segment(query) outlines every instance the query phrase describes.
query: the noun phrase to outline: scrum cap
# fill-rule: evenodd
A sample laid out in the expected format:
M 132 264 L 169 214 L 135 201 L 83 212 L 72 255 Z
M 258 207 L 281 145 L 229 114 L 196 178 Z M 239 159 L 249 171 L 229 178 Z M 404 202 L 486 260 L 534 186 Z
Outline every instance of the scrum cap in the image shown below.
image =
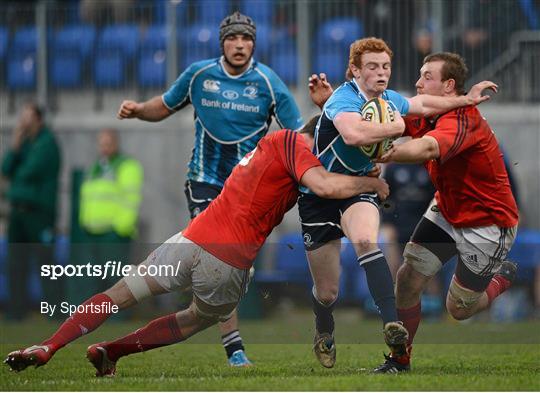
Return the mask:
M 256 28 L 255 24 L 251 18 L 237 11 L 230 15 L 224 18 L 220 25 L 220 32 L 219 36 L 221 48 L 223 48 L 223 43 L 226 37 L 230 35 L 243 34 L 250 36 L 255 43 L 256 37 Z

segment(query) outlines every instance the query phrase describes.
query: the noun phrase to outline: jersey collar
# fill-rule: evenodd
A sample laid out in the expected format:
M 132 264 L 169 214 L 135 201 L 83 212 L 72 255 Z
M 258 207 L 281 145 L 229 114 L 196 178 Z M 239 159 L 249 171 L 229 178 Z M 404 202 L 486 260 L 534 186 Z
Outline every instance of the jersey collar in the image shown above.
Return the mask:
M 353 88 L 359 97 L 360 97 L 367 102 L 368 101 L 367 96 L 362 90 L 355 79 L 356 78 L 352 78 L 351 82 L 353 86 Z
M 219 60 L 220 65 L 222 69 L 226 76 L 232 79 L 237 79 L 241 77 L 251 70 L 251 69 L 253 65 L 254 61 L 253 57 L 251 57 L 248 68 L 242 73 L 238 75 L 232 75 L 229 73 L 227 71 L 224 64 L 224 56 L 222 55 Z

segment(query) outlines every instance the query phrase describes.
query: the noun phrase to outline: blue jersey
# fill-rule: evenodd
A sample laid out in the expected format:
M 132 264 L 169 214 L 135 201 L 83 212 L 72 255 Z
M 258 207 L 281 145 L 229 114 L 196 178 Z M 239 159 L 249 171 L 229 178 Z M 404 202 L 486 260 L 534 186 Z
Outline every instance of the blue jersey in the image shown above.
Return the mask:
M 374 164 L 361 150 L 354 146 L 347 145 L 334 125 L 333 121 L 338 114 L 344 112 L 351 112 L 360 113 L 363 106 L 368 100 L 359 88 L 354 79 L 341 85 L 325 103 L 315 131 L 315 142 L 313 152 L 328 171 L 345 174 L 364 175 L 373 168 Z M 409 109 L 408 100 L 393 90 L 385 90 L 381 97 L 389 103 L 393 110 L 399 111 L 403 116 L 407 114 Z M 312 193 L 305 187 L 300 187 L 301 192 Z
M 254 149 L 258 142 L 267 132 L 273 115 L 281 128 L 296 130 L 301 127 L 303 123 L 299 110 L 291 94 L 285 85 L 270 68 L 252 59 L 250 67 L 240 75 L 234 76 L 227 73 L 222 63 L 222 57 L 194 63 L 185 70 L 162 97 L 164 104 L 171 110 L 179 110 L 189 104 L 193 105 L 195 112 L 195 142 L 188 168 L 188 179 L 199 182 L 204 182 L 222 187 L 235 165 L 249 152 Z

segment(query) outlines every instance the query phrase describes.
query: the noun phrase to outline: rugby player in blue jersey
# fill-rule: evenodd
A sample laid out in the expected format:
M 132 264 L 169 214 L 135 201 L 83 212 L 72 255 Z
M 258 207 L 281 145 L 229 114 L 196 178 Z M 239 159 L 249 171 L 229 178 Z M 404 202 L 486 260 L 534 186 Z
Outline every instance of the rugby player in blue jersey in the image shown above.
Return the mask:
M 147 121 L 160 121 L 190 104 L 195 108 L 195 143 L 189 163 L 185 191 L 191 216 L 195 217 L 208 206 L 211 201 L 217 197 L 233 168 L 246 154 L 254 149 L 260 139 L 267 133 L 273 116 L 280 127 L 295 130 L 301 128 L 303 121 L 293 97 L 283 82 L 269 67 L 256 61 L 253 57 L 256 38 L 256 26 L 251 18 L 236 11 L 220 23 L 221 57 L 196 62 L 190 65 L 164 94 L 141 103 L 127 100 L 122 103 L 118 113 L 119 119 L 136 118 Z M 251 364 L 245 354 L 238 328 L 236 312 L 231 319 L 219 325 L 230 366 L 247 366 Z
M 323 109 L 315 134 L 314 153 L 328 171 L 363 176 L 374 164 L 357 147 L 378 142 L 390 137 L 399 137 L 406 127 L 401 115 L 411 114 L 425 117 L 443 113 L 461 106 L 477 104 L 489 99 L 481 93 L 486 88 L 497 89 L 492 82 L 482 82 L 474 86 L 467 96 L 443 97 L 424 95 L 407 98 L 387 88 L 391 73 L 392 51 L 382 39 L 366 38 L 354 42 L 351 46 L 347 75 L 349 80 L 333 92 L 325 80 L 311 79 L 310 86 L 313 101 Z M 314 342 L 315 356 L 324 367 L 333 367 L 336 359 L 336 348 L 334 340 L 334 322 L 332 314 L 339 287 L 341 237 L 346 236 L 352 243 L 357 255 L 359 265 L 365 269 L 368 287 L 382 317 L 385 341 L 394 354 L 405 353 L 408 333 L 398 319 L 392 277 L 386 260 L 377 243 L 379 224 L 379 200 L 375 194 L 363 194 L 344 200 L 323 200 L 303 186 L 298 202 L 305 246 L 314 283 L 312 298 L 316 327 Z M 360 113 L 362 107 L 370 98 L 381 97 L 389 103 L 395 114 L 395 122 L 382 124 L 364 121 Z M 388 372 L 388 361 L 374 371 Z

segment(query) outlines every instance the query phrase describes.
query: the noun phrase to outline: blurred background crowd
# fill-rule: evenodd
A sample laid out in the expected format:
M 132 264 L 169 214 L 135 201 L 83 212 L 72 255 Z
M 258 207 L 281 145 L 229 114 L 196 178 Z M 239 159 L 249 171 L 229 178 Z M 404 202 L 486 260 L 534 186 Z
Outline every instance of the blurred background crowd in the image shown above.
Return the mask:
M 85 0 L 45 1 L 5 1 L 0 4 L 0 150 L 3 177 L 0 181 L 0 306 L 6 318 L 22 319 L 43 299 L 68 298 L 76 302 L 108 284 L 87 279 L 39 280 L 39 263 L 103 263 L 107 259 L 138 263 L 151 248 L 185 226 L 189 216 L 182 193 L 193 134 L 192 113 L 185 111 L 157 124 L 114 119 L 122 98 L 144 100 L 164 92 L 191 62 L 220 56 L 219 21 L 236 9 L 252 17 L 257 25 L 255 59 L 270 66 L 293 92 L 305 120 L 318 109 L 309 102 L 306 79 L 313 72 L 325 72 L 334 87 L 343 81 L 351 41 L 373 35 L 386 40 L 394 52 L 391 88 L 412 96 L 423 56 L 435 51 L 456 51 L 466 59 L 470 72 L 469 85 L 485 78 L 500 84 L 500 93 L 481 108 L 501 143 L 521 215 L 520 233 L 510 257 L 520 264 L 518 285 L 498 300 L 490 315 L 497 321 L 540 316 L 540 75 L 540 2 L 536 0 L 294 0 Z M 257 317 L 284 301 L 308 305 L 311 280 L 303 249 L 297 213 L 294 208 L 269 240 L 256 263 L 256 277 L 239 315 Z M 394 273 L 401 262 L 401 250 L 434 192 L 423 166 L 391 164 L 384 169 L 393 194 L 382 212 L 381 244 Z M 361 307 L 367 314 L 375 312 L 361 269 L 357 265 L 351 245 L 343 244 L 340 302 Z M 444 314 L 443 298 L 454 268 L 447 266 L 422 301 L 422 311 L 436 318 Z M 13 157 L 26 157 L 25 173 L 12 177 Z M 47 180 L 49 193 L 36 194 L 31 185 Z

